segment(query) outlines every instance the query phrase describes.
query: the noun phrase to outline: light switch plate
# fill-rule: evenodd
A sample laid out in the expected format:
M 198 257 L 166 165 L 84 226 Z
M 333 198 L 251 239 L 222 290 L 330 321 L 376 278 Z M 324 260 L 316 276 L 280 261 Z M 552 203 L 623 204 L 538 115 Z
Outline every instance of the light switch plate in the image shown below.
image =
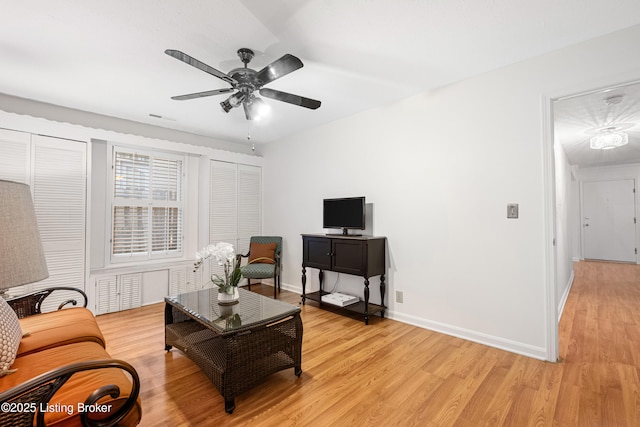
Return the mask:
M 514 203 L 511 203 L 507 205 L 507 218 L 516 219 L 518 218 L 519 212 L 519 205 Z

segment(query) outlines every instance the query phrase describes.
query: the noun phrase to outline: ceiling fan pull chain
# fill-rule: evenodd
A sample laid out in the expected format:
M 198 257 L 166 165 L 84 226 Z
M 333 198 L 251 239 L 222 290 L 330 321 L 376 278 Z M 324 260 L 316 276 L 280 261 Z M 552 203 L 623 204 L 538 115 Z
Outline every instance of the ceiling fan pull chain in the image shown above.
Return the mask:
M 247 141 L 251 141 L 251 121 L 247 121 Z M 255 150 L 255 143 L 252 143 L 251 149 L 253 153 Z

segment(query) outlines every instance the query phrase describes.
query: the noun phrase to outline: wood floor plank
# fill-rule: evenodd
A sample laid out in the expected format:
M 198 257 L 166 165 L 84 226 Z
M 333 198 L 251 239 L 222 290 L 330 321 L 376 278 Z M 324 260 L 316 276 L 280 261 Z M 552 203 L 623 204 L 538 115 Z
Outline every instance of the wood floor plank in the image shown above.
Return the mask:
M 298 378 L 289 370 L 276 373 L 236 398 L 236 411 L 231 415 L 225 414 L 222 397 L 199 368 L 178 350 L 164 351 L 164 306 L 160 304 L 97 317 L 111 356 L 129 361 L 138 371 L 142 382 L 143 426 L 370 426 L 374 425 L 405 426 L 637 426 L 640 422 L 640 266 L 597 262 L 580 262 L 575 265 L 575 278 L 559 328 L 560 362 L 555 364 L 525 357 L 387 319 L 374 318 L 368 327 L 359 319 L 320 309 L 315 302 L 301 307 L 304 327 L 303 342 L 302 376 Z M 300 295 L 284 291 L 278 297 L 293 304 L 299 304 Z M 252 285 L 252 290 L 271 296 L 271 286 Z

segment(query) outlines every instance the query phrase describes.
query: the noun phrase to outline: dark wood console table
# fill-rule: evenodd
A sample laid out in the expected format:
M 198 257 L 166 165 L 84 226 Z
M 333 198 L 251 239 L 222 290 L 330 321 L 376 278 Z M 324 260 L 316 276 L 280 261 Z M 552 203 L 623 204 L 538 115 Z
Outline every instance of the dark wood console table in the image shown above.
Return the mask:
M 386 263 L 386 237 L 312 234 L 303 234 L 302 293 L 302 304 L 307 299 L 319 302 L 322 307 L 322 295 L 329 294 L 323 288 L 324 271 L 339 272 L 364 277 L 364 300 L 341 308 L 364 315 L 365 324 L 368 324 L 370 314 L 380 313 L 383 318 L 386 308 L 384 301 L 386 287 L 385 283 Z M 319 269 L 319 275 L 320 291 L 306 294 L 306 267 Z M 380 275 L 380 290 L 381 300 L 379 305 L 369 302 L 369 278 Z

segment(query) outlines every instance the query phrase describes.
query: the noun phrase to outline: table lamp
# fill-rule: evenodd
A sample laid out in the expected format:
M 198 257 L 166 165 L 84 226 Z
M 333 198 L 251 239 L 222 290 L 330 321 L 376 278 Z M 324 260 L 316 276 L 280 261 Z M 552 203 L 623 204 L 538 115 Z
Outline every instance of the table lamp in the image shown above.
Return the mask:
M 0 294 L 4 295 L 6 289 L 43 280 L 49 276 L 43 248 L 38 229 L 34 207 L 29 186 L 25 184 L 4 180 L 0 180 Z

